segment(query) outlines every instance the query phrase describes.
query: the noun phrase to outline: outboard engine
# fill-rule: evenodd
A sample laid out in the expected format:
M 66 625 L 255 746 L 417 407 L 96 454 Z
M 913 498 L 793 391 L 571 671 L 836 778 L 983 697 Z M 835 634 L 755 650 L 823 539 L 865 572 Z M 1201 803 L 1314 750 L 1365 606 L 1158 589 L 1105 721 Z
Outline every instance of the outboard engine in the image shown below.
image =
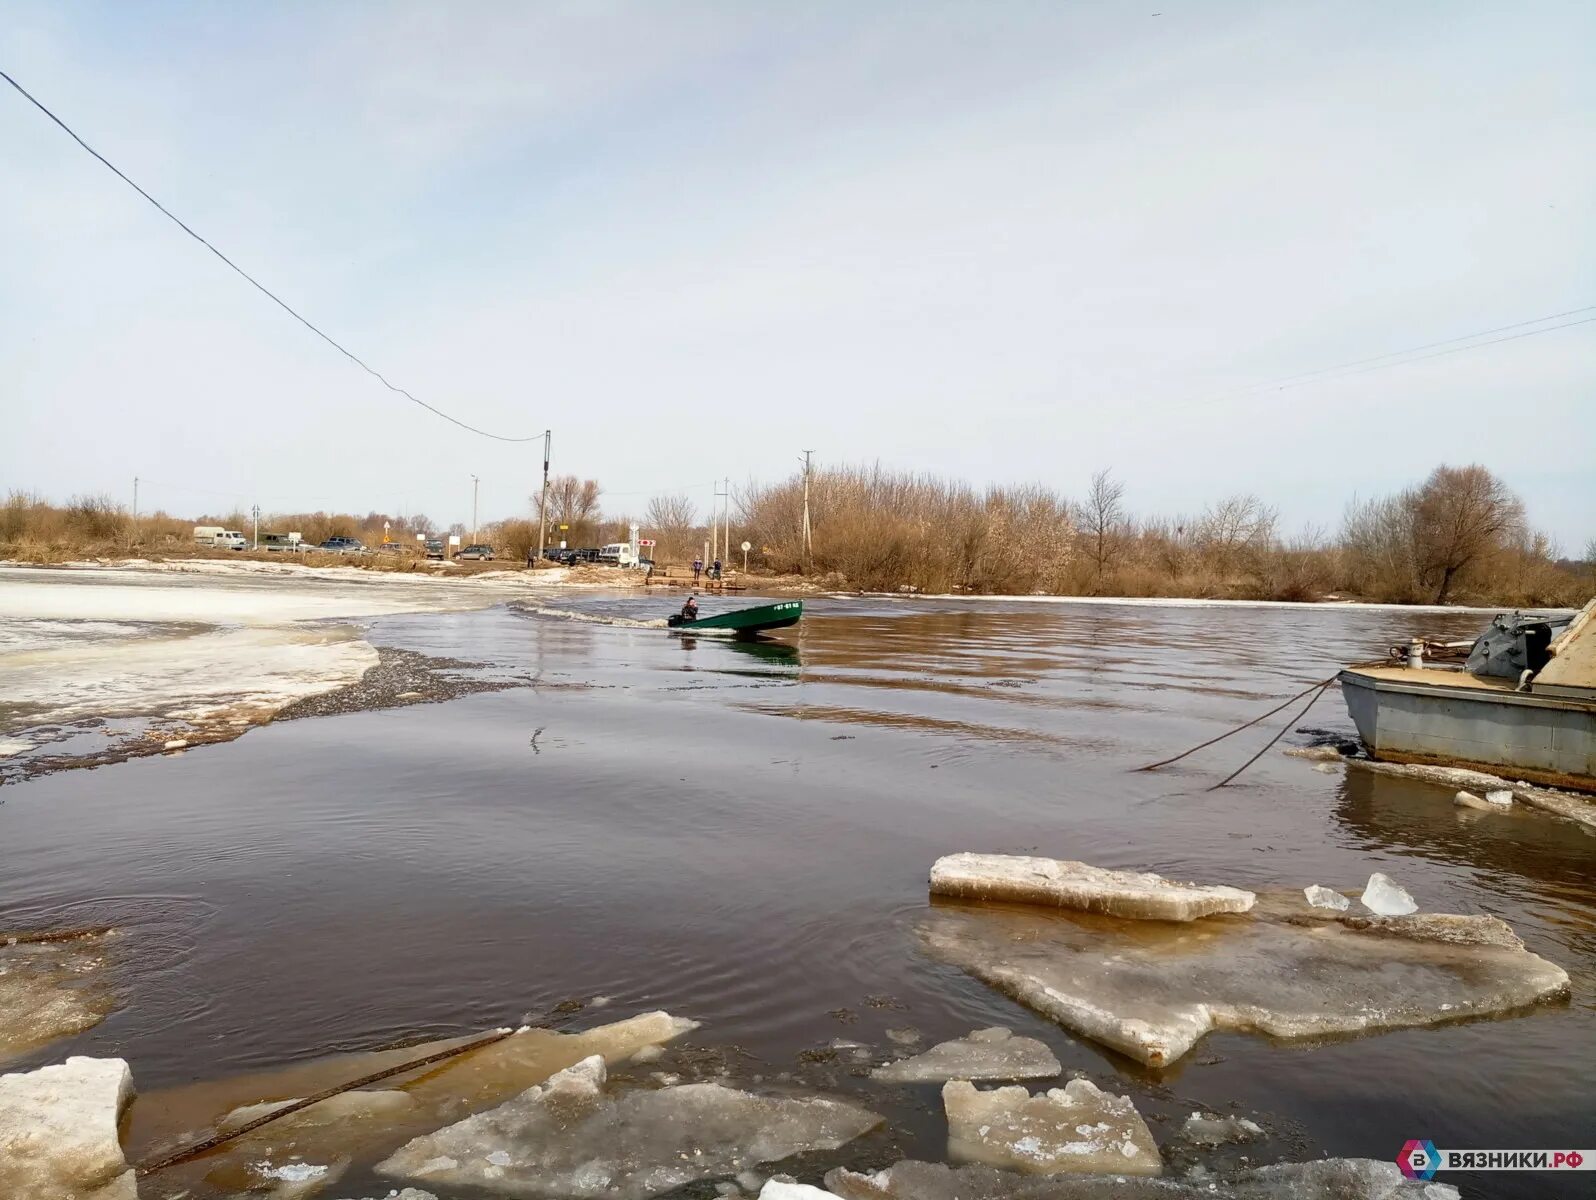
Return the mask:
M 1547 617 L 1516 612 L 1497 615 L 1475 643 L 1466 661 L 1465 670 L 1476 676 L 1521 680 L 1526 672 L 1538 673 L 1548 660 L 1547 647 L 1572 620 L 1570 616 Z

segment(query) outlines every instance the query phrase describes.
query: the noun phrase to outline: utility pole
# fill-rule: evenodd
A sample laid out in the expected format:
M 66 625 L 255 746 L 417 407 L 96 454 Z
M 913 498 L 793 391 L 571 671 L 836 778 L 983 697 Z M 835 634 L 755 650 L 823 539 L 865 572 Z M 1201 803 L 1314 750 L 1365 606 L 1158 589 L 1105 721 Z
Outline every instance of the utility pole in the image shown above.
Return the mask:
M 812 569 L 812 530 L 810 514 L 810 486 L 812 450 L 804 450 L 803 455 L 804 470 L 803 475 L 804 488 L 802 530 L 805 569 L 806 573 Z
M 473 481 L 473 514 L 471 543 L 476 545 L 478 538 L 478 504 L 479 478 L 474 473 L 471 477 Z
M 724 510 L 723 550 L 725 559 L 729 560 L 731 547 L 730 536 L 730 481 L 729 476 L 725 481 Z
M 257 503 L 252 506 L 253 534 L 253 549 L 258 551 L 259 547 L 259 531 L 260 507 Z
M 139 477 L 135 475 L 133 479 L 133 497 L 131 523 L 130 546 L 137 543 L 139 500 L 138 495 L 140 482 Z
M 711 536 L 710 549 L 705 561 L 706 570 L 712 566 L 714 558 L 718 556 L 719 519 L 717 511 L 719 495 L 719 491 L 717 487 L 712 493 L 712 501 L 709 521 Z
M 547 525 L 546 516 L 548 494 L 551 441 L 551 431 L 546 430 L 544 437 L 543 478 L 539 510 L 539 529 L 537 559 L 541 562 L 544 556 Z

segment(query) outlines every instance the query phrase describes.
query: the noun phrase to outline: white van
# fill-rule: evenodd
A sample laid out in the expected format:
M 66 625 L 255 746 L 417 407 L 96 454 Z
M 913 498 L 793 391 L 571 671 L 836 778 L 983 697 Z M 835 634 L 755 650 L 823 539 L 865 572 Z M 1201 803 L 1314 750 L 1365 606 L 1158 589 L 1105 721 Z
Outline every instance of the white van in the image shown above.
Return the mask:
M 598 551 L 598 561 L 605 564 L 627 567 L 635 565 L 635 561 L 629 543 L 612 543 L 601 547 Z
M 194 531 L 194 539 L 196 546 L 207 546 L 224 549 L 243 550 L 248 543 L 241 532 L 226 530 L 222 527 L 208 526 L 195 526 Z

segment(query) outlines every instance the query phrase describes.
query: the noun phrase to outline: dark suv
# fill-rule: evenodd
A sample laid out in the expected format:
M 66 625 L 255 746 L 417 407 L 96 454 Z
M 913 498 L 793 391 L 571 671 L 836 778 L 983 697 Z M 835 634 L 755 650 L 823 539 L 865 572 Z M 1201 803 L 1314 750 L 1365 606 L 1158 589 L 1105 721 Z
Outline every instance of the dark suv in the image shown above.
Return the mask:
M 495 560 L 495 551 L 491 546 L 483 544 L 473 544 L 457 552 L 455 556 L 456 560 Z
M 321 549 L 329 552 L 349 554 L 360 554 L 365 552 L 365 548 L 359 540 L 352 537 L 337 536 L 326 539 L 320 546 Z

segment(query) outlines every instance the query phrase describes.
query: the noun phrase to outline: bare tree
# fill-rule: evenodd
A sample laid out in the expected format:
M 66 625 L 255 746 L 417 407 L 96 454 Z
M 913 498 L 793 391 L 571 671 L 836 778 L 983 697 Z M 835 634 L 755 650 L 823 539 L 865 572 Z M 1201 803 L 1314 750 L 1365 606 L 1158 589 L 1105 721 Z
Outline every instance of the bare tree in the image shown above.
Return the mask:
M 602 489 L 596 480 L 579 478 L 573 475 L 552 477 L 549 482 L 548 517 L 551 526 L 558 532 L 560 526 L 568 527 L 558 540 L 577 542 L 592 541 L 596 536 L 600 515 L 599 501 Z
M 1105 469 L 1094 474 L 1086 497 L 1079 506 L 1079 529 L 1085 544 L 1086 556 L 1094 569 L 1094 592 L 1100 590 L 1104 574 L 1118 560 L 1123 548 L 1126 519 L 1123 504 L 1124 483 L 1113 479 L 1109 470 Z
M 1478 464 L 1460 467 L 1438 466 L 1412 496 L 1415 551 L 1420 580 L 1435 587 L 1435 604 L 1445 603 L 1460 575 L 1516 538 L 1524 526 L 1524 508 L 1518 497 L 1488 470 Z
M 650 500 L 645 515 L 645 519 L 650 529 L 665 532 L 674 532 L 695 528 L 697 521 L 697 506 L 686 493 L 656 495 Z
M 1229 572 L 1256 559 L 1257 553 L 1273 543 L 1278 512 L 1250 493 L 1228 497 L 1206 508 L 1198 522 L 1196 538 L 1200 551 L 1219 572 Z

